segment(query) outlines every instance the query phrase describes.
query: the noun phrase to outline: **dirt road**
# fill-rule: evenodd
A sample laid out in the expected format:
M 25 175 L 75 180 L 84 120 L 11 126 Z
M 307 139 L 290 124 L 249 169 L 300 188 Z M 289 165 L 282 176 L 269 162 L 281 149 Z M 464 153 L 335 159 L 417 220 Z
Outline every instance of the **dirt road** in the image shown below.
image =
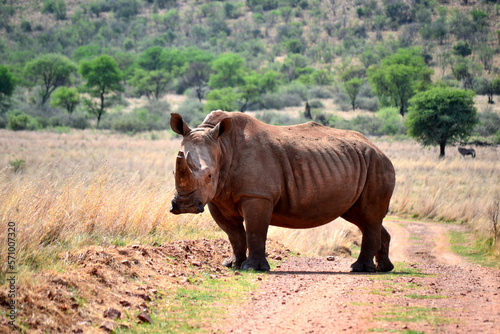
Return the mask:
M 293 258 L 284 262 L 269 274 L 269 278 L 255 294 L 241 308 L 234 310 L 228 318 L 233 320 L 221 327 L 213 328 L 212 332 L 253 333 L 355 333 L 380 332 L 421 333 L 500 333 L 500 271 L 470 264 L 460 257 L 450 252 L 446 230 L 459 227 L 438 224 L 415 222 L 391 221 L 384 223 L 392 236 L 391 260 L 397 263 L 395 271 L 387 274 L 369 274 L 349 273 L 348 269 L 353 259 L 339 258 L 329 261 L 325 258 Z

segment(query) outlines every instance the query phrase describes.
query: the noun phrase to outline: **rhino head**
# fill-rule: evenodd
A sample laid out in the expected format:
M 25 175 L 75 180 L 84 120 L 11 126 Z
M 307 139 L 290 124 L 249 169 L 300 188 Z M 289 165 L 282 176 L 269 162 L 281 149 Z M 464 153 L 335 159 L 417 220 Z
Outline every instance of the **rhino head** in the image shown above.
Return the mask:
M 220 165 L 223 158 L 220 145 L 220 138 L 229 134 L 232 128 L 232 122 L 230 118 L 225 118 L 213 127 L 202 127 L 191 129 L 178 113 L 171 114 L 170 126 L 173 131 L 183 136 L 181 148 L 176 159 L 175 170 L 175 183 L 176 191 L 173 198 L 170 212 L 175 214 L 190 213 L 202 213 L 206 204 L 212 200 L 216 193 L 219 180 Z

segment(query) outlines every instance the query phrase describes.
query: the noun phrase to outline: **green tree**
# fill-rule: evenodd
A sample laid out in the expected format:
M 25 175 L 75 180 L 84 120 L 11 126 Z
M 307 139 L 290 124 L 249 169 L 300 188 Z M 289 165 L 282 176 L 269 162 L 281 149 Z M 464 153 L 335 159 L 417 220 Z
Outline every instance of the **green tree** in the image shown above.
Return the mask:
M 364 82 L 364 80 L 360 78 L 355 77 L 343 83 L 343 87 L 350 99 L 353 112 L 356 108 L 356 100 L 359 93 L 360 89 Z
M 497 79 L 493 79 L 491 83 L 492 89 L 494 95 L 500 96 L 500 75 Z
M 207 94 L 206 99 L 207 97 L 207 102 L 204 107 L 204 111 L 209 112 L 215 110 L 234 111 L 238 109 L 237 102 L 239 98 L 235 88 L 231 87 L 225 87 L 225 88 L 213 90 Z
M 204 96 L 203 92 L 206 87 L 212 72 L 211 67 L 209 64 L 201 62 L 191 62 L 185 72 L 183 78 L 186 83 L 188 87 L 194 87 L 199 101 L 200 103 Z
M 8 68 L 3 65 L 0 65 L 0 107 L 4 104 L 5 100 L 13 94 L 15 87 L 15 81 L 13 76 Z
M 213 63 L 212 68 L 215 73 L 211 75 L 208 84 L 211 87 L 217 89 L 228 87 L 236 87 L 244 83 L 244 65 L 245 59 L 238 55 L 230 53 L 226 53 L 219 56 Z
M 239 100 L 241 101 L 240 105 L 241 105 L 239 110 L 244 113 L 248 107 L 250 103 L 256 102 L 259 96 L 260 92 L 260 78 L 258 74 L 254 73 L 254 74 L 249 75 L 244 78 L 244 84 L 238 87 L 239 91 Z
M 147 71 L 140 68 L 136 68 L 134 75 L 129 81 L 131 86 L 135 88 L 136 92 L 140 95 L 145 95 L 149 100 L 153 99 L 157 101 L 166 94 L 169 85 L 172 80 L 172 76 L 166 71 L 162 70 Z
M 61 86 L 70 84 L 72 75 L 77 71 L 77 66 L 65 56 L 58 54 L 45 54 L 29 62 L 25 65 L 24 72 L 26 76 L 32 83 L 41 85 L 41 91 L 42 105 L 45 104 L 54 90 Z
M 96 104 L 92 101 L 87 100 L 86 104 L 89 109 L 90 113 L 97 117 L 97 126 L 98 128 L 102 116 L 105 112 L 105 102 L 106 96 L 112 93 L 117 93 L 123 91 L 123 87 L 121 82 L 122 78 L 122 74 L 114 58 L 108 55 L 103 55 L 91 61 L 82 61 L 80 65 L 80 72 L 83 78 L 87 80 L 85 86 L 88 90 L 91 96 L 99 98 L 100 103 Z
M 477 113 L 474 104 L 474 100 L 475 92 L 468 90 L 461 90 L 448 87 L 435 87 L 426 91 L 418 93 L 410 100 L 410 105 L 408 114 L 405 120 L 405 124 L 408 129 L 408 134 L 425 146 L 436 145 L 440 146 L 440 158 L 445 157 L 445 147 L 464 139 L 471 134 L 477 122 Z
M 76 88 L 71 88 L 64 86 L 62 86 L 54 91 L 53 96 L 50 103 L 52 107 L 63 107 L 71 114 L 80 102 L 80 97 L 78 92 Z
M 379 99 L 385 100 L 389 100 L 392 105 L 400 109 L 400 114 L 404 116 L 407 110 L 409 99 L 418 91 L 425 90 L 430 84 L 433 71 L 427 67 L 421 52 L 418 48 L 410 48 L 406 49 L 400 49 L 394 54 L 386 57 L 382 60 L 380 65 L 372 65 L 368 70 L 368 78 L 370 83 Z

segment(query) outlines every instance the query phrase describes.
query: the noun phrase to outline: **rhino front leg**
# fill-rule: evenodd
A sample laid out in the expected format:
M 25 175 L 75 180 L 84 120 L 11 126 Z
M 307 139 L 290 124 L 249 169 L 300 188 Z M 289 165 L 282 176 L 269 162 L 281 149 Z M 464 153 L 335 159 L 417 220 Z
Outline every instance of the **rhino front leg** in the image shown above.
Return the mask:
M 252 269 L 262 271 L 269 271 L 270 267 L 265 255 L 267 234 L 270 223 L 273 207 L 271 201 L 265 199 L 255 198 L 247 198 L 242 203 L 241 208 L 246 228 L 246 233 L 248 249 L 249 252 L 248 259 L 244 261 L 241 267 L 243 269 Z
M 233 220 L 227 219 L 213 203 L 209 203 L 208 206 L 211 214 L 218 226 L 227 234 L 232 247 L 233 253 L 232 257 L 226 259 L 222 264 L 227 267 L 239 269 L 244 261 L 247 259 L 246 253 L 247 249 L 246 233 L 243 224 L 243 218 L 236 218 Z

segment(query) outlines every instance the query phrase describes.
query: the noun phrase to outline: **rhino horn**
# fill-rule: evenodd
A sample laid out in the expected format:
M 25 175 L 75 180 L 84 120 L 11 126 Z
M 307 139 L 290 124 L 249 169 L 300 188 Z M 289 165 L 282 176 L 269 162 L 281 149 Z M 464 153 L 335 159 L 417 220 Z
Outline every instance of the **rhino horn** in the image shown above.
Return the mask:
M 193 175 L 187 163 L 187 159 L 184 155 L 184 152 L 180 151 L 177 157 L 176 163 L 175 176 L 175 182 L 177 190 L 188 191 L 194 189 L 195 185 L 195 180 Z

